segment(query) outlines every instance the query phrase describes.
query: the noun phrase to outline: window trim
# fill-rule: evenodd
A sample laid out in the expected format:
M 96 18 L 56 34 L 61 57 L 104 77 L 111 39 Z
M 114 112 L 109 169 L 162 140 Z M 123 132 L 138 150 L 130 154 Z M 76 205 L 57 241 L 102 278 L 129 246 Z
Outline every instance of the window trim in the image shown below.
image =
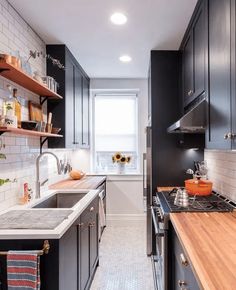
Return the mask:
M 96 172 L 95 155 L 95 128 L 94 124 L 95 120 L 95 101 L 96 95 L 136 95 L 136 130 L 135 128 L 137 139 L 136 145 L 137 159 L 137 167 L 136 171 L 132 172 L 128 172 L 123 175 L 138 174 L 140 174 L 140 147 L 139 120 L 139 89 L 91 89 L 91 113 L 92 111 L 91 118 L 91 138 L 90 136 L 91 144 L 91 155 L 90 166 L 91 168 L 93 173 L 112 175 L 117 174 L 113 172 Z

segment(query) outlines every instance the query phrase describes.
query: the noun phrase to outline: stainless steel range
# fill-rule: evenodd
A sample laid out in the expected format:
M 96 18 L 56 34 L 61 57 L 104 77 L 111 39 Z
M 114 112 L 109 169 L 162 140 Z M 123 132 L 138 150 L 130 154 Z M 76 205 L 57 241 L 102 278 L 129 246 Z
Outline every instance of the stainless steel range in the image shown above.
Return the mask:
M 171 191 L 158 192 L 154 198 L 153 202 L 153 206 L 151 208 L 153 224 L 155 235 L 156 249 L 155 254 L 153 257 L 156 289 L 161 290 L 168 290 L 168 278 L 169 280 L 168 274 L 171 270 L 168 264 L 168 244 L 170 221 L 170 213 L 173 212 L 228 212 L 232 211 L 236 208 L 236 204 L 228 199 L 214 192 L 209 196 L 194 196 L 189 198 L 189 202 L 187 207 L 181 207 L 176 205 L 175 202 L 177 191 L 177 187 Z

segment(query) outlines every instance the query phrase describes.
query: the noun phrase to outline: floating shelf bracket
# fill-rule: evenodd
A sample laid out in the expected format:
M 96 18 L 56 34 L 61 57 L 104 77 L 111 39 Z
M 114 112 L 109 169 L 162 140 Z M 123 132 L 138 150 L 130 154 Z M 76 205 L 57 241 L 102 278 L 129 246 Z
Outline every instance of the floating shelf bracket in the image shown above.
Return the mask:
M 0 74 L 1 73 L 5 71 L 9 71 L 10 69 L 5 68 L 1 68 L 0 70 Z
M 49 100 L 48 99 L 48 97 L 40 96 L 40 105 L 43 105 L 45 101 Z
M 40 137 L 40 155 L 42 152 L 43 146 L 48 139 L 50 137 Z

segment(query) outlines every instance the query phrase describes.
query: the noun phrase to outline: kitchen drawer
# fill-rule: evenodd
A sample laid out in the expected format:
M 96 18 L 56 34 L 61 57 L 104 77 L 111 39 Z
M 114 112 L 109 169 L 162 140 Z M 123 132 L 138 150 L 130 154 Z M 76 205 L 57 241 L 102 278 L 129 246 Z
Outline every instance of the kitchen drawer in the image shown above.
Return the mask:
M 83 212 L 84 213 L 82 213 L 80 218 L 81 222 L 85 222 L 89 219 L 91 219 L 95 220 L 96 215 L 98 212 L 98 203 L 99 199 L 97 196 L 87 207 Z
M 174 259 L 173 257 L 175 275 L 174 276 L 175 289 L 181 289 L 190 290 L 188 289 L 194 290 L 198 290 L 199 288 L 198 284 L 194 275 L 190 264 L 182 247 L 178 238 L 176 234 L 175 234 L 173 238 L 174 254 Z

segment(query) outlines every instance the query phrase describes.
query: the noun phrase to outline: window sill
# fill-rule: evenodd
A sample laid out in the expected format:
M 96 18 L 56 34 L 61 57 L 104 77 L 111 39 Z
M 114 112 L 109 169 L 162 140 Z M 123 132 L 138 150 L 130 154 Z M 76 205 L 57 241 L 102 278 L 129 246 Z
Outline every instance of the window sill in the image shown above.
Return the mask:
M 123 174 L 111 173 L 107 173 L 103 172 L 105 173 L 87 173 L 87 175 L 105 176 L 107 177 L 107 181 L 142 181 L 143 179 L 143 175 L 140 173 L 127 173 Z

